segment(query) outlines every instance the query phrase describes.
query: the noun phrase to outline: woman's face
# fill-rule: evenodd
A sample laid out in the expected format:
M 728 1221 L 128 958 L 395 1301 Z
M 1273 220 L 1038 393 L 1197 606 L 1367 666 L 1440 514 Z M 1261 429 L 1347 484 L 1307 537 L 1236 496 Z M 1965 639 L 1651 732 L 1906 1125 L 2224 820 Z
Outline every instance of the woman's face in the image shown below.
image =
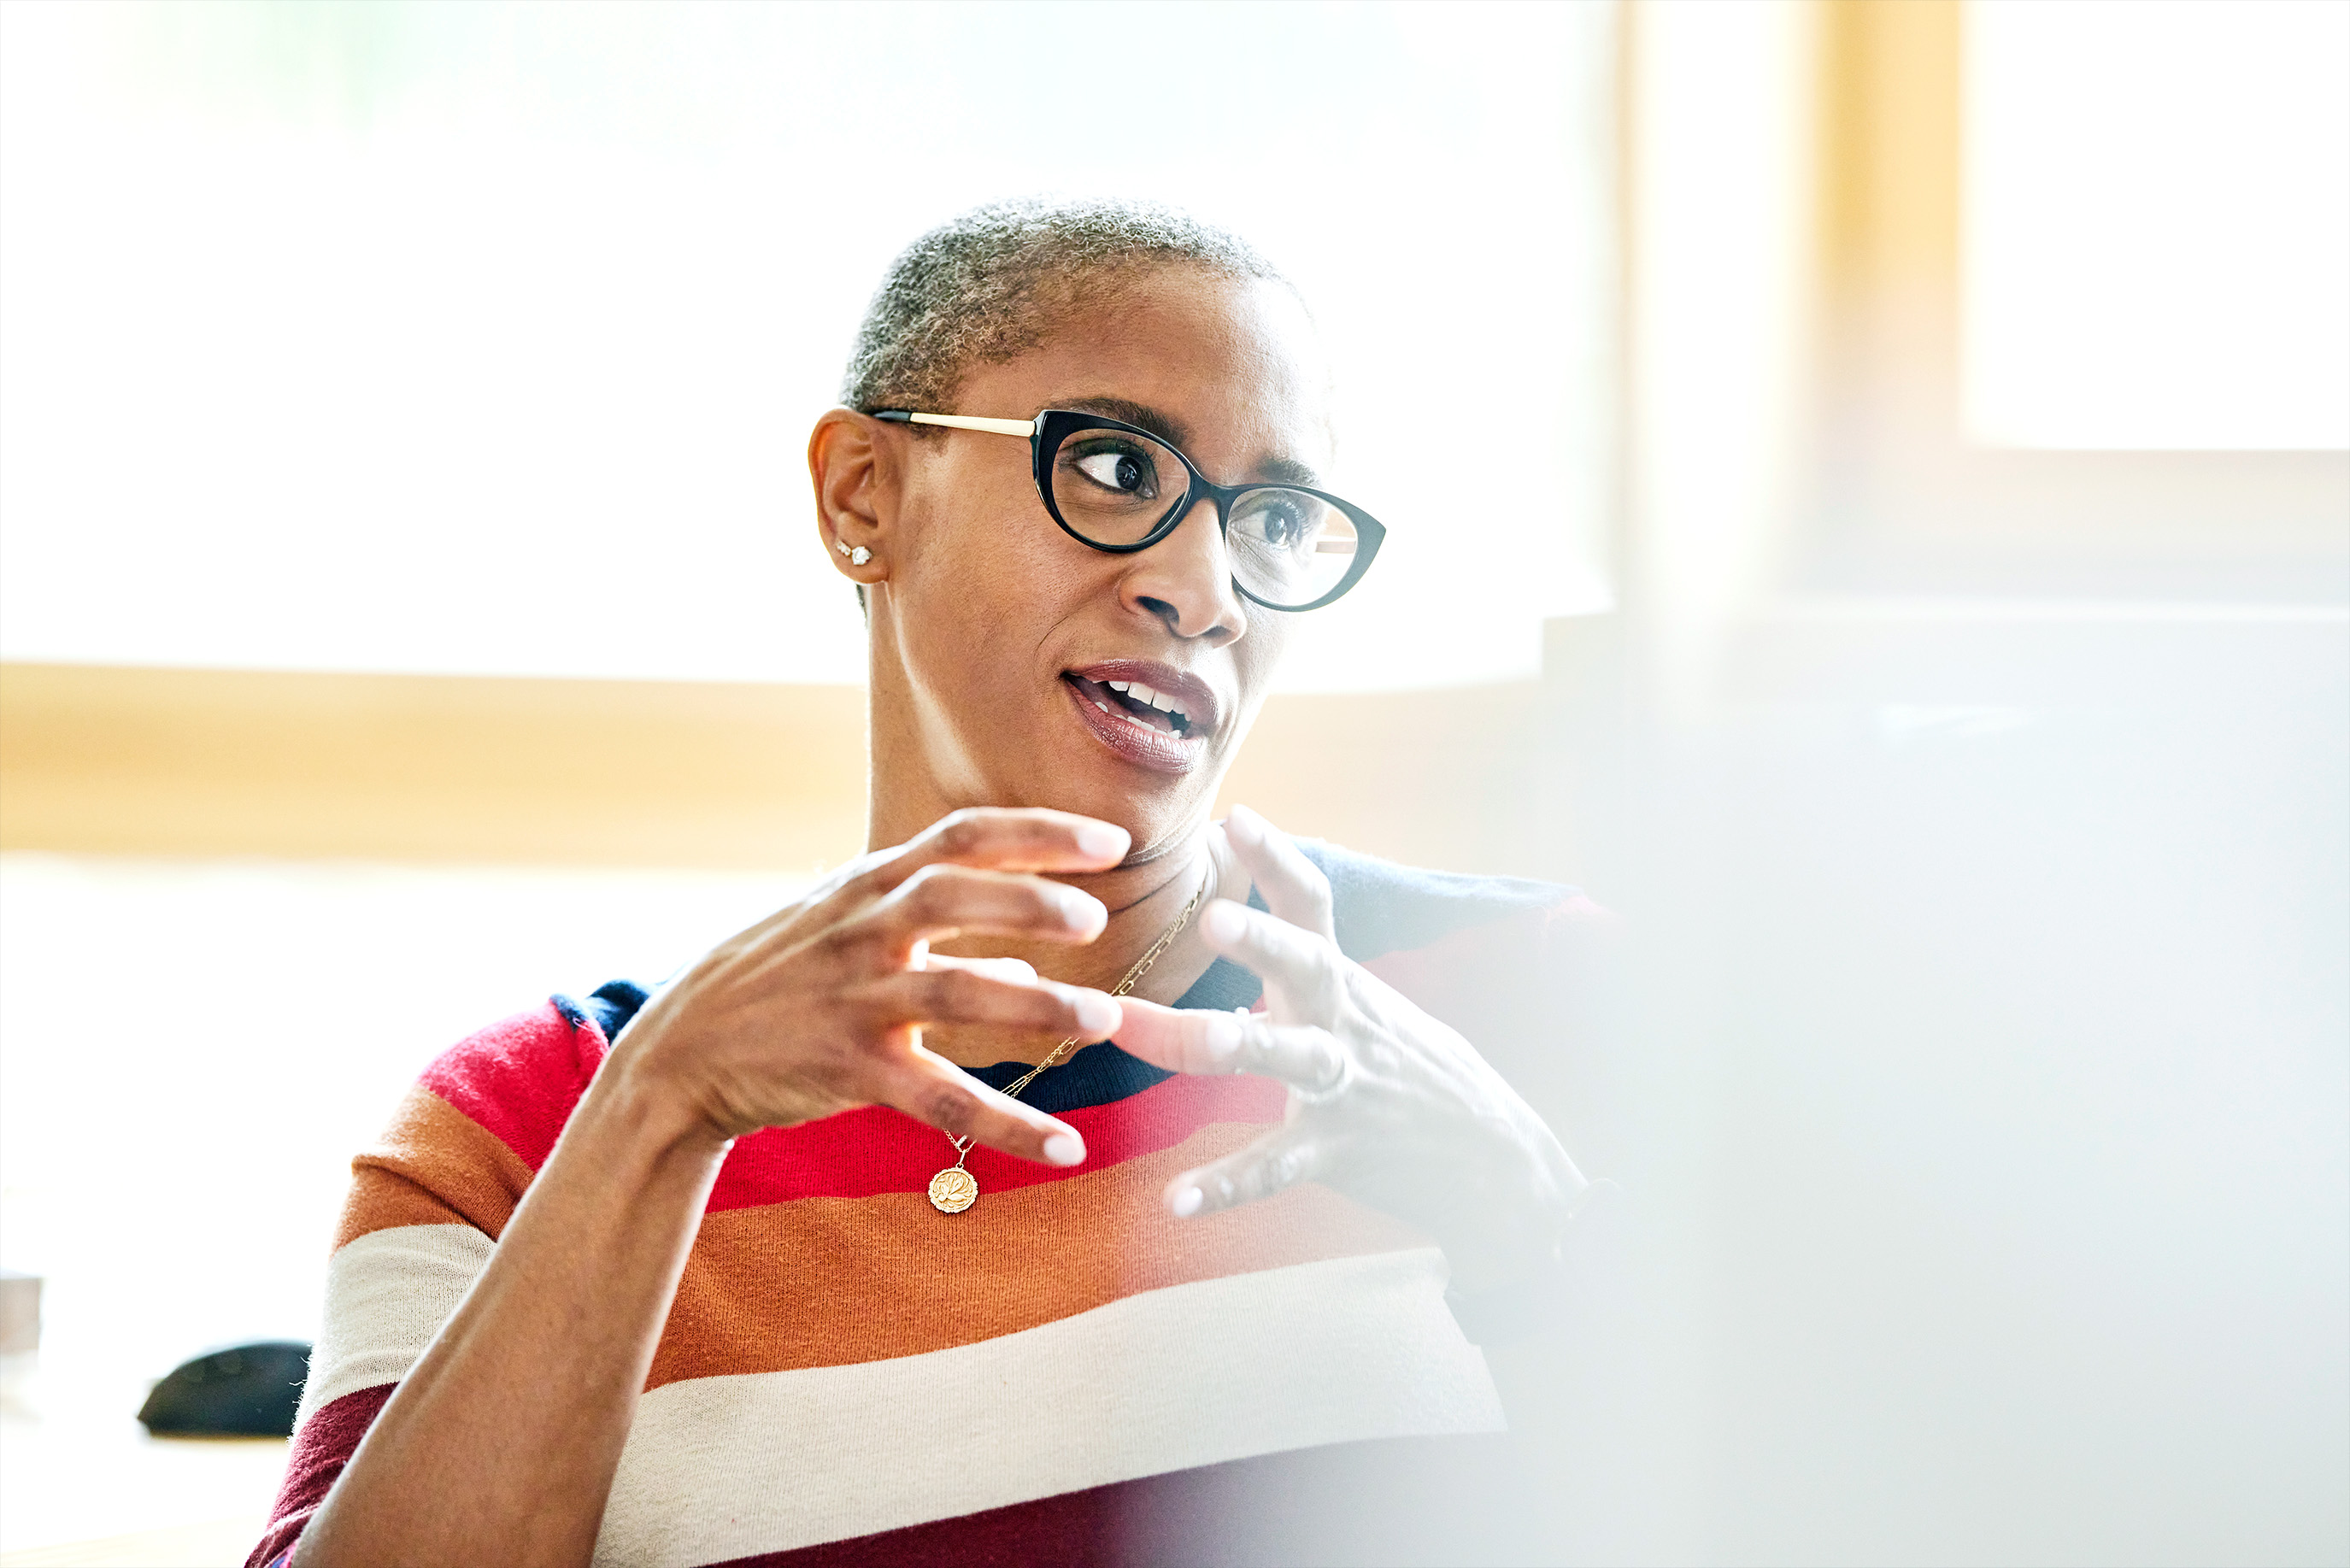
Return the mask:
M 902 805 L 924 819 L 963 805 L 1051 805 L 1126 826 L 1140 860 L 1174 847 L 1207 815 L 1220 782 L 1253 720 L 1297 618 L 1240 598 L 1211 503 L 1198 504 L 1172 535 L 1140 554 L 1116 556 L 1086 547 L 1055 525 L 1036 494 L 1025 441 L 960 430 L 917 438 L 903 426 L 878 426 L 880 581 L 872 601 L 878 830 L 893 789 L 910 788 Z M 1090 410 L 1159 432 L 1220 484 L 1265 479 L 1319 485 L 1331 454 L 1326 376 L 1307 316 L 1285 287 L 1165 267 L 1131 277 L 1069 315 L 1037 348 L 1009 362 L 973 369 L 944 412 L 1024 420 L 1048 407 Z M 1138 701 L 1136 684 L 1159 693 L 1154 703 Z

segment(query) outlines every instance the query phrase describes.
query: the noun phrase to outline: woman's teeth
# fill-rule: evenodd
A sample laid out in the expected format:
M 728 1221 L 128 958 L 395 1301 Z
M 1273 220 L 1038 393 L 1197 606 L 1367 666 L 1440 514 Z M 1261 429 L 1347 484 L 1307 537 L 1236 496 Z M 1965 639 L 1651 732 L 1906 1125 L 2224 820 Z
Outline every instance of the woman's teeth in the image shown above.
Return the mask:
M 1177 700 L 1141 682 L 1117 680 L 1097 682 L 1079 679 L 1088 697 L 1100 711 L 1157 733 L 1190 736 L 1194 731 L 1189 715 Z M 1111 694 L 1107 701 L 1097 691 Z
M 1127 695 L 1132 701 L 1155 708 L 1188 722 L 1188 715 L 1183 708 L 1171 698 L 1142 683 L 1111 680 L 1107 682 L 1110 689 Z

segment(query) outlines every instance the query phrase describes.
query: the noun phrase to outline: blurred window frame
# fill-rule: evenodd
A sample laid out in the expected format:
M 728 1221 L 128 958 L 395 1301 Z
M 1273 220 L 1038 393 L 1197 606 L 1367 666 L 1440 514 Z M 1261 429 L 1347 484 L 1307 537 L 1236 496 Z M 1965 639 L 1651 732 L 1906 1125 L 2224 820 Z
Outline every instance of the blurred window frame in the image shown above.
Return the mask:
M 2272 602 L 2338 601 L 2350 585 L 2350 452 L 2031 450 L 1977 444 L 1962 433 L 1960 374 L 1961 74 L 1965 0 L 1825 0 L 1816 17 L 1816 254 L 1809 396 L 1785 561 L 1787 590 L 1806 595 L 2012 594 Z

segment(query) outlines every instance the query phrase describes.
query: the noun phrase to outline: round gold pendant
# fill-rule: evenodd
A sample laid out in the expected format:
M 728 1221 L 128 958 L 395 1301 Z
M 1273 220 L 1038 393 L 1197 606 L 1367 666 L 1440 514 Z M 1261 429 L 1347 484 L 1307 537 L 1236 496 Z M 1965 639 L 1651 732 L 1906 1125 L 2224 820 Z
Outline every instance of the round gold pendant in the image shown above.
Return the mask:
M 968 1171 L 959 1167 L 951 1167 L 939 1172 L 931 1181 L 928 1191 L 929 1199 L 939 1211 L 951 1214 L 962 1212 L 972 1205 L 978 1193 L 978 1183 Z

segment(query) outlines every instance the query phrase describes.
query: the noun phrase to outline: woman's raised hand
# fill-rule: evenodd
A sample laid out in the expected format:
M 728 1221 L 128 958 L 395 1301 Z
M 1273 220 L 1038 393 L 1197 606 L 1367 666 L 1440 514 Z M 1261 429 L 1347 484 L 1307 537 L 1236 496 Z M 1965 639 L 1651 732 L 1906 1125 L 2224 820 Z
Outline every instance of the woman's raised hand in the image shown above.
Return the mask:
M 1166 1189 L 1166 1203 L 1179 1218 L 1214 1212 L 1270 1196 L 1301 1180 L 1316 1180 L 1420 1226 L 1445 1244 L 1458 1278 L 1471 1289 L 1506 1279 L 1539 1258 L 1571 1216 L 1588 1184 L 1543 1121 L 1463 1038 L 1342 954 L 1336 942 L 1327 878 L 1287 837 L 1245 808 L 1232 810 L 1227 836 L 1272 913 L 1220 899 L 1206 906 L 1201 928 L 1211 947 L 1263 979 L 1268 1012 L 1259 1014 L 1180 1011 L 1126 997 L 1119 1046 L 1166 1069 L 1191 1073 L 1252 1073 L 1282 1080 L 1291 1090 L 1286 1125 L 1232 1155 L 1175 1178 Z
M 1069 1167 L 1084 1159 L 1083 1140 L 1068 1126 L 985 1086 L 920 1044 L 924 1025 L 973 1026 L 1049 1038 L 1108 1038 L 1121 1020 L 1116 1002 L 1101 992 L 1044 981 L 1018 960 L 957 960 L 929 952 L 930 944 L 972 933 L 1084 944 L 1102 933 L 1107 915 L 1098 899 L 1038 874 L 1108 869 L 1125 857 L 1128 834 L 1107 823 L 1052 810 L 973 809 L 952 813 L 907 845 L 867 855 L 799 901 L 715 948 L 647 1005 L 622 1033 L 606 1070 L 684 1110 L 720 1139 L 810 1120 L 865 1104 L 889 1105 L 943 1131 L 1020 1157 Z

